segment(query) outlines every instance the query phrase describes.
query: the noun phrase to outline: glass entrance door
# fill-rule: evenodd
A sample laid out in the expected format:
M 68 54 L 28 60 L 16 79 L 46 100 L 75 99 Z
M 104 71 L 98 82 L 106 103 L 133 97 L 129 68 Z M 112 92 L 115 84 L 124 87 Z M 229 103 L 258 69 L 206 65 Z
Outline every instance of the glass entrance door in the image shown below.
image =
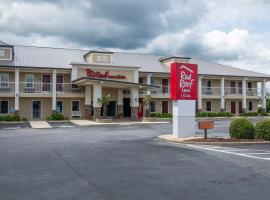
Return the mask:
M 35 119 L 41 119 L 41 101 L 33 101 L 32 106 L 32 118 Z

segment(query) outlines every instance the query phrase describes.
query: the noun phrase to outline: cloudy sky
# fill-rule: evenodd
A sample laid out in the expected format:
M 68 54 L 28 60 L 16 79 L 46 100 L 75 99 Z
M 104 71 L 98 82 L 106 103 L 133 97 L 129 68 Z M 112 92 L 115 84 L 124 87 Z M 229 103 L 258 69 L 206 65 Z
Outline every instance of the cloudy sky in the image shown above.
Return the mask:
M 270 73 L 270 0 L 144 0 L 0 0 L 0 40 L 12 44 L 32 45 L 89 49 L 99 47 L 120 51 L 125 51 L 162 54 L 171 54 L 175 53 L 196 58 L 225 64 L 266 73 Z

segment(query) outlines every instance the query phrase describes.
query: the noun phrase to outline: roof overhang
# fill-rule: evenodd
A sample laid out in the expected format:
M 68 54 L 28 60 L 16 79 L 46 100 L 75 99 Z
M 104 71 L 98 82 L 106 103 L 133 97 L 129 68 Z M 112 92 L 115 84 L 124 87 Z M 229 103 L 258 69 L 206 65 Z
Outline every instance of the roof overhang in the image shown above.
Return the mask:
M 124 88 L 137 87 L 140 89 L 158 88 L 160 87 L 158 86 L 157 86 L 145 84 L 130 82 L 116 80 L 101 78 L 86 77 L 82 77 L 72 81 L 73 84 L 86 86 L 87 85 L 92 85 L 96 83 L 98 83 L 104 85 L 104 87 L 115 88 Z

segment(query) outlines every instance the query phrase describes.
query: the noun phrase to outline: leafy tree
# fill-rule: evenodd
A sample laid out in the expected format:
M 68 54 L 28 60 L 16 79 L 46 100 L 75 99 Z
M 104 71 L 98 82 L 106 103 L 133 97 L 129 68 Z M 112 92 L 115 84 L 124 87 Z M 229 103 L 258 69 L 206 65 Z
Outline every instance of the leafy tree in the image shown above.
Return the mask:
M 100 99 L 99 97 L 98 102 L 102 107 L 103 105 L 103 113 L 102 114 L 104 118 L 106 115 L 107 106 L 109 103 L 110 94 L 107 95 L 103 95 Z

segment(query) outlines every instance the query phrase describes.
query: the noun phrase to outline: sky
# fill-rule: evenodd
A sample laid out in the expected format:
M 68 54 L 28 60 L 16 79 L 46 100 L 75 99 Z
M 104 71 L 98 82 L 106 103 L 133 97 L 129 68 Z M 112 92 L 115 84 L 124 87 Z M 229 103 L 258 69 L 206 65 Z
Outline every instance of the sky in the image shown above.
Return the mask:
M 270 0 L 0 0 L 0 40 L 10 44 L 89 49 L 103 48 L 115 51 L 150 53 L 164 55 L 177 54 L 207 61 L 219 63 L 254 71 L 270 74 Z

